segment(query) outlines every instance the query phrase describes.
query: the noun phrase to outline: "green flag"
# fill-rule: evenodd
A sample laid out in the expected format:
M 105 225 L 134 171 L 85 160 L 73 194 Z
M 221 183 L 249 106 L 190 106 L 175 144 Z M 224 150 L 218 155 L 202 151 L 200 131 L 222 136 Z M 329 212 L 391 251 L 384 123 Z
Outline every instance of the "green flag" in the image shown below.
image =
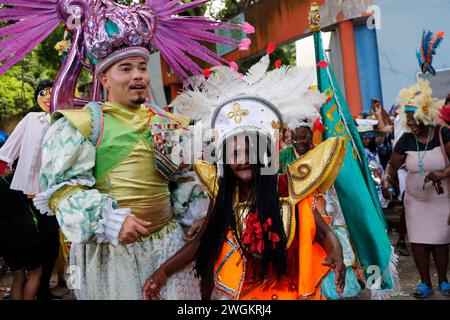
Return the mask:
M 347 151 L 342 169 L 335 182 L 335 186 L 347 225 L 357 256 L 364 270 L 368 286 L 372 289 L 374 294 L 381 294 L 385 293 L 379 289 L 393 289 L 394 283 L 396 256 L 392 251 L 390 240 L 387 234 L 386 224 L 375 186 L 370 174 L 362 142 L 346 102 L 339 88 L 336 80 L 323 51 L 321 32 L 314 32 L 316 60 L 318 64 L 317 68 L 318 84 L 320 91 L 326 94 L 328 98 L 321 111 L 323 122 L 325 128 L 323 139 L 336 136 L 344 137 Z

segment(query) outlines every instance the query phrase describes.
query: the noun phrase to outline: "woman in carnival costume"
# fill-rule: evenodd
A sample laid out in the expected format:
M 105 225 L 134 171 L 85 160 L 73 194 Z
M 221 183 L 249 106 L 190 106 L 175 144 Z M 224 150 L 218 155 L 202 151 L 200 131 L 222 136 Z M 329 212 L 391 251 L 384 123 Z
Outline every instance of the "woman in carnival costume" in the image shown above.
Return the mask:
M 305 77 L 298 68 L 280 68 L 268 73 L 269 57 L 265 56 L 243 77 L 237 72 L 225 67 L 213 68 L 210 78 L 198 77 L 191 81 L 191 90 L 184 92 L 172 103 L 177 112 L 211 125 L 215 150 L 214 163 L 202 161 L 195 163 L 194 168 L 211 199 L 210 209 L 200 237 L 191 242 L 165 263 L 148 279 L 144 287 L 144 298 L 160 299 L 159 290 L 176 271 L 195 260 L 195 270 L 201 278 L 202 298 L 255 299 L 325 299 L 320 287 L 324 278 L 333 270 L 337 292 L 341 295 L 345 285 L 345 268 L 341 244 L 319 213 L 319 206 L 314 197 L 314 192 L 323 192 L 331 186 L 339 171 L 345 151 L 342 138 L 329 139 L 302 158 L 287 166 L 286 174 L 278 175 L 277 152 L 278 131 L 282 126 L 282 109 L 301 105 L 304 98 L 302 88 Z
M 298 159 L 305 156 L 315 148 L 313 141 L 313 134 L 323 132 L 323 126 L 321 120 L 320 109 L 325 101 L 324 96 L 313 86 L 308 88 L 305 82 L 303 99 L 296 104 L 283 110 L 283 116 L 285 120 L 285 124 L 291 132 L 292 140 L 292 146 L 288 147 L 281 151 L 279 156 L 280 172 L 286 172 L 287 167 Z M 358 296 L 361 290 L 361 286 L 359 282 L 364 282 L 360 267 L 351 243 L 342 209 L 336 192 L 333 185 L 329 189 L 322 193 L 314 193 L 315 202 L 319 203 L 320 212 L 327 223 L 339 239 L 343 248 L 344 256 L 344 262 L 347 268 L 345 289 L 342 295 L 345 299 Z M 327 299 L 335 299 L 339 298 L 334 282 L 334 274 L 330 273 L 324 280 L 321 287 L 322 291 Z

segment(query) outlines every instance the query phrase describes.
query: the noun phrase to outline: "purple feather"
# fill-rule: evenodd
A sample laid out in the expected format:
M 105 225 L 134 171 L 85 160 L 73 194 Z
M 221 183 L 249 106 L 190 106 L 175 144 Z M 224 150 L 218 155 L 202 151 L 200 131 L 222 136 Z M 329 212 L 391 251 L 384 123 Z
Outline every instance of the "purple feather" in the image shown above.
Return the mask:
M 16 20 L 16 22 L 0 28 L 0 37 L 4 37 L 0 42 L 0 62 L 3 62 L 0 68 L 0 75 L 4 73 L 27 54 L 55 30 L 60 23 L 59 15 L 57 14 L 58 0 L 0 0 L 0 4 L 5 5 L 12 6 L 12 8 L 0 8 L 0 21 L 12 21 Z
M 183 4 L 179 6 L 165 12 L 164 13 L 164 14 L 169 15 L 173 15 L 181 13 L 189 10 L 190 9 L 198 7 L 205 3 L 211 1 L 209 0 L 196 0 L 189 3 Z

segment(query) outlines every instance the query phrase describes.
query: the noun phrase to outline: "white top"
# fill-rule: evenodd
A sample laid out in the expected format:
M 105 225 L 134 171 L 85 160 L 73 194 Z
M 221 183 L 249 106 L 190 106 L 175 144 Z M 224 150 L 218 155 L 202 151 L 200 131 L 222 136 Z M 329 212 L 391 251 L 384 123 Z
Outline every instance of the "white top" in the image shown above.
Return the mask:
M 397 115 L 394 121 L 394 135 L 393 146 L 395 146 L 395 145 L 400 138 L 405 132 L 405 130 L 402 124 L 401 125 L 401 120 L 400 115 Z
M 50 114 L 43 112 L 31 112 L 26 115 L 19 123 L 4 145 L 0 150 L 0 160 L 12 165 L 18 157 L 19 159 L 11 186 L 11 189 L 21 191 L 25 194 L 30 195 L 35 195 L 41 191 L 39 185 L 39 176 L 42 162 L 41 155 L 43 139 L 50 125 Z

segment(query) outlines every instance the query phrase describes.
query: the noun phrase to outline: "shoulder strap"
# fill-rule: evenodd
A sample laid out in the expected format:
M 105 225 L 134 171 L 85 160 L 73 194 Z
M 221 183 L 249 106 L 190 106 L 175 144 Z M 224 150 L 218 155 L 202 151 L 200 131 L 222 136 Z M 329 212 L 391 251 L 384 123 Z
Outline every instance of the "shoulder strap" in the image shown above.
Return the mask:
M 193 168 L 196 173 L 209 196 L 213 199 L 217 196 L 219 181 L 219 176 L 217 172 L 217 167 L 213 164 L 211 164 L 205 161 L 198 161 L 194 163 Z
M 147 103 L 145 105 L 153 115 L 160 119 L 155 122 L 166 122 L 175 124 L 183 126 L 185 126 L 189 125 L 190 121 L 191 120 L 187 118 L 182 116 L 171 113 L 156 105 Z M 153 124 L 151 120 L 150 121 L 150 125 L 152 125 Z
M 52 123 L 62 117 L 66 118 L 69 123 L 74 127 L 87 139 L 95 146 L 98 147 L 102 137 L 103 133 L 103 112 L 101 107 L 99 103 L 95 102 L 91 102 L 81 109 L 75 109 L 59 110 L 55 111 L 52 115 Z
M 445 150 L 445 147 L 443 141 L 442 130 L 443 132 L 443 127 L 441 127 L 439 131 L 439 138 L 440 142 L 441 150 L 443 154 L 446 166 L 446 167 L 450 165 L 449 162 L 450 162 L 447 154 Z
M 91 126 L 90 130 L 89 140 L 97 149 L 99 146 L 103 136 L 104 126 L 104 118 L 103 111 L 100 104 L 96 102 L 91 102 L 83 108 L 90 112 L 91 118 Z

